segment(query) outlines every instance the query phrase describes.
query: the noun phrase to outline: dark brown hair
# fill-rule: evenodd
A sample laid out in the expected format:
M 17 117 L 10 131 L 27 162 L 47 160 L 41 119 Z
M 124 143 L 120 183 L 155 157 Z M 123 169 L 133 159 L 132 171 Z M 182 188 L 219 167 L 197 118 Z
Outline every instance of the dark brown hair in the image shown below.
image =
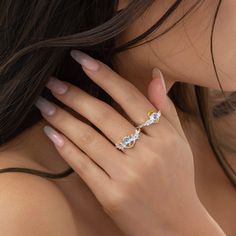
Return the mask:
M 90 80 L 86 76 L 78 65 L 69 56 L 70 49 L 79 49 L 102 61 L 113 68 L 113 55 L 129 48 L 139 46 L 144 38 L 159 27 L 179 6 L 182 0 L 176 0 L 159 20 L 143 34 L 123 45 L 115 47 L 115 39 L 122 32 L 136 19 L 143 14 L 155 0 L 132 0 L 126 8 L 120 11 L 116 11 L 118 1 L 105 0 L 101 1 L 97 0 L 77 0 L 65 1 L 59 0 L 43 1 L 23 1 L 1 0 L 0 5 L 0 30 L 1 34 L 0 43 L 0 145 L 5 144 L 43 118 L 34 104 L 40 95 L 56 103 L 58 102 L 45 87 L 48 79 L 52 74 L 84 89 L 100 99 L 110 103 L 112 98 Z M 199 86 L 192 86 L 177 82 L 170 91 L 169 95 L 175 104 L 184 112 L 195 113 L 198 108 L 211 144 L 216 156 L 232 183 L 236 183 L 235 174 L 218 148 L 211 125 L 207 99 L 207 89 Z M 61 178 L 73 173 L 73 169 L 69 169 L 57 174 L 25 168 L 12 167 L 0 170 L 0 173 L 20 171 L 50 178 Z M 211 38 L 211 48 L 213 64 L 218 81 L 218 75 L 215 67 L 212 44 L 214 25 L 221 1 L 219 1 L 213 22 Z M 177 22 L 166 30 L 163 34 L 172 28 L 203 1 L 198 0 L 193 5 Z M 190 99 L 181 99 L 184 96 Z

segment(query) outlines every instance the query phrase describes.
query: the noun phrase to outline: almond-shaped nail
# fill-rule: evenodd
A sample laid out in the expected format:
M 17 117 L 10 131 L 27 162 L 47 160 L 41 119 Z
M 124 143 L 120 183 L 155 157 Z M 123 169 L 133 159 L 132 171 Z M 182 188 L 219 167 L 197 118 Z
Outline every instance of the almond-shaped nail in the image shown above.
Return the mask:
M 64 139 L 56 130 L 49 126 L 44 126 L 43 130 L 44 132 L 54 144 L 60 147 L 62 147 L 64 144 Z
M 157 77 L 161 79 L 162 84 L 165 91 L 166 93 L 167 91 L 166 86 L 163 74 L 162 73 L 160 70 L 161 69 L 155 68 L 152 70 L 152 74 L 153 78 L 156 78 Z
M 60 95 L 65 94 L 68 89 L 68 86 L 62 81 L 54 77 L 50 77 L 48 83 L 47 81 L 46 87 L 55 93 Z
M 88 55 L 78 50 L 71 50 L 70 53 L 72 57 L 73 58 L 80 64 L 86 68 L 87 69 L 93 71 L 97 71 L 99 68 L 99 63 L 94 59 Z
M 55 113 L 56 109 L 56 107 L 50 102 L 44 98 L 40 96 L 39 97 L 37 101 L 36 100 L 35 106 L 43 113 L 49 116 L 51 116 Z

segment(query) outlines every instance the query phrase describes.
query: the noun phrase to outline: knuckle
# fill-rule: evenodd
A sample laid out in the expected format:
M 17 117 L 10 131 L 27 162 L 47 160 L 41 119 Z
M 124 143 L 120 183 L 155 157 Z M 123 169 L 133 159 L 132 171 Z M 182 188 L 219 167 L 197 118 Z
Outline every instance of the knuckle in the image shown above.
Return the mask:
M 133 103 L 131 102 L 137 103 L 140 99 L 140 95 L 139 91 L 135 88 L 134 87 L 133 85 L 128 82 L 127 81 L 125 85 L 124 83 L 125 90 L 123 91 L 130 91 L 128 92 L 127 92 L 125 96 L 127 96 L 124 98 L 128 101 L 127 102 Z
M 73 151 L 67 140 L 66 138 L 65 143 L 60 149 L 61 154 L 64 156 L 69 157 L 73 156 Z
M 132 83 L 127 80 L 124 80 L 123 78 L 122 84 L 123 86 L 132 92 L 132 91 L 136 91 L 137 89 Z
M 146 159 L 143 165 L 144 168 L 142 169 L 146 169 L 144 170 L 149 171 L 155 168 L 156 169 L 158 169 L 161 165 L 161 160 L 157 155 L 153 156 L 155 155 L 152 155 Z
M 100 61 L 99 60 L 100 66 L 99 73 L 98 75 L 101 80 L 106 80 L 104 79 L 109 78 L 113 76 L 114 76 L 114 72 L 109 66 L 104 63 Z
M 84 156 L 80 151 L 75 150 L 75 147 L 69 142 L 71 141 L 66 140 L 65 145 L 64 145 L 60 148 L 60 152 L 62 155 L 63 156 L 69 159 L 71 159 L 75 157 L 75 156 L 78 157 L 78 161 L 74 164 L 75 168 L 82 174 L 88 173 L 88 169 L 89 170 L 91 164 L 89 159 Z
M 78 136 L 78 141 L 83 145 L 93 144 L 96 140 L 96 139 L 93 128 L 88 125 L 89 126 L 87 126 L 81 130 L 82 131 L 77 133 L 79 133 Z
M 112 195 L 106 202 L 104 206 L 104 208 L 105 212 L 109 214 L 113 214 L 118 212 L 125 206 L 126 200 L 126 196 L 123 192 L 119 191 L 115 191 Z
M 124 84 L 125 86 L 129 91 L 130 92 L 137 96 L 141 94 L 141 93 L 138 89 L 134 84 L 127 80 L 124 80 Z
M 133 183 L 134 181 L 134 183 L 138 182 L 140 176 L 138 172 L 136 171 L 129 170 L 131 171 L 127 172 L 126 179 L 127 177 L 127 181 Z
M 79 90 L 79 89 L 73 86 L 70 86 L 66 95 L 64 99 L 64 101 L 66 104 L 70 104 L 72 108 L 73 107 L 77 107 L 79 99 L 79 96 L 78 95 L 80 91 Z
M 96 112 L 95 119 L 96 119 L 98 123 L 104 123 L 105 120 L 112 115 L 112 110 L 110 106 L 104 102 L 101 102 L 100 106 L 99 104 L 99 109 L 97 109 L 97 114 Z
M 126 185 L 130 185 L 134 183 L 137 183 L 139 181 L 140 175 L 138 172 L 139 171 L 135 171 L 130 168 L 125 168 L 127 169 L 124 169 L 122 173 L 124 173 L 121 176 L 122 183 Z
M 78 170 L 80 174 L 85 175 L 85 174 L 90 172 L 89 171 L 91 165 L 90 161 L 86 158 L 82 157 L 78 163 L 76 167 Z

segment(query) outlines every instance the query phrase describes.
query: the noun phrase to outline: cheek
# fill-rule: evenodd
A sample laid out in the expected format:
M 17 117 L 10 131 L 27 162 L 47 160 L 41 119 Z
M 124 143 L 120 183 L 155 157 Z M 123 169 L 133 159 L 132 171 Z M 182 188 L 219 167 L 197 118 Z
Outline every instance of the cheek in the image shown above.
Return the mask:
M 119 57 L 130 62 L 123 65 L 123 69 L 130 76 L 139 77 L 145 79 L 145 72 L 147 77 L 151 69 L 156 66 L 160 68 L 165 74 L 169 78 L 176 81 L 181 81 L 212 88 L 219 89 L 219 85 L 213 68 L 210 50 L 210 36 L 213 16 L 215 12 L 218 1 L 209 0 L 211 1 L 203 1 L 202 5 L 167 33 L 149 43 L 132 49 L 122 53 Z M 224 13 L 226 6 L 222 5 L 221 12 L 217 19 L 216 29 L 214 37 L 214 54 L 217 67 L 223 89 L 227 91 L 231 91 L 236 89 L 236 80 L 233 76 L 236 72 L 235 68 L 236 56 L 234 42 L 236 34 L 236 27 L 234 13 L 236 9 L 236 1 L 223 1 L 227 5 L 231 2 L 232 6 L 228 6 L 232 11 L 230 15 L 226 8 L 226 13 Z M 129 40 L 142 33 L 157 20 L 157 14 L 162 15 L 164 11 L 159 7 L 159 13 L 150 10 L 146 16 L 148 18 L 141 18 L 126 31 L 120 39 L 121 43 Z M 182 6 L 174 13 L 172 18 L 155 33 L 150 36 L 151 39 L 156 36 L 165 29 L 168 25 L 172 25 L 183 13 L 183 6 L 186 9 L 193 4 L 193 1 L 189 1 L 189 5 Z M 224 28 L 224 24 L 229 25 Z M 224 38 L 227 34 L 227 39 Z
M 219 89 L 219 85 L 215 74 L 210 49 L 210 41 L 212 26 L 212 24 L 218 1 L 203 1 L 200 7 L 194 11 L 189 15 L 170 31 L 157 40 L 150 42 L 153 50 L 153 61 L 156 59 L 155 63 L 159 64 L 169 77 L 176 81 L 181 81 L 212 88 Z M 226 30 L 222 24 L 222 20 L 218 16 L 217 21 L 216 29 L 213 40 L 214 48 L 213 52 L 220 79 L 223 89 L 228 91 L 233 90 L 236 88 L 235 80 L 232 78 L 236 71 L 234 66 L 235 62 L 235 51 L 233 51 L 233 37 L 235 40 L 235 36 L 231 31 L 231 36 L 225 42 L 224 34 L 220 33 L 221 29 Z M 227 58 L 230 58 L 231 62 L 226 64 Z M 232 21 L 231 29 L 235 25 Z M 231 79 L 227 78 L 231 75 Z
M 166 34 L 160 38 L 151 42 L 151 44 L 153 51 L 153 62 L 161 66 L 169 77 L 176 81 L 181 81 L 216 89 L 220 89 L 214 69 L 210 49 L 210 41 L 212 26 L 212 24 L 218 1 L 203 1 L 201 6 L 187 17 L 178 25 Z M 215 27 L 213 42 L 213 50 L 216 66 L 221 84 L 225 91 L 232 91 L 236 90 L 236 81 L 235 77 L 236 69 L 235 65 L 236 61 L 236 48 L 235 44 L 236 34 L 236 18 L 234 14 L 236 10 L 236 1 L 221 1 L 226 3 L 222 3 Z M 160 58 L 155 60 L 155 56 Z M 227 6 L 231 10 L 227 10 Z
M 236 36 L 236 14 L 235 16 L 236 8 L 236 0 L 229 0 L 227 1 L 222 1 L 215 28 L 214 43 L 215 55 L 218 66 L 221 71 L 221 75 L 225 82 L 230 86 L 232 91 L 236 89 L 236 77 L 235 79 L 236 71 L 236 42 L 235 44 Z

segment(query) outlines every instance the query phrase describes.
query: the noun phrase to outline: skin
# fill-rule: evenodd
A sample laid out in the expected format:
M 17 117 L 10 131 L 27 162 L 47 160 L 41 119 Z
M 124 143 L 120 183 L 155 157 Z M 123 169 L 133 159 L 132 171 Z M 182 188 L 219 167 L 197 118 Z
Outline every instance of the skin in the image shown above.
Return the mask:
M 155 129 L 163 128 L 163 133 L 169 132 L 167 136 L 182 139 L 182 133 L 186 134 L 182 148 L 189 154 L 184 157 L 178 170 L 176 162 L 178 159 L 167 158 L 166 147 L 162 144 L 155 151 L 166 166 L 173 169 L 170 173 L 176 173 L 185 182 L 177 181 L 167 190 L 175 197 L 175 208 L 171 208 L 170 214 L 165 214 L 164 220 L 153 221 L 153 216 L 158 215 L 159 208 L 155 208 L 153 204 L 161 201 L 160 207 L 168 209 L 171 198 L 159 199 L 168 186 L 160 184 L 160 163 L 152 163 L 147 167 L 140 160 L 150 160 L 142 157 L 141 152 L 132 157 L 138 165 L 132 166 L 132 173 L 143 172 L 141 181 L 128 178 L 123 182 L 118 181 L 119 186 L 123 189 L 135 190 L 137 186 L 148 186 L 145 181 L 151 180 L 160 185 L 150 186 L 151 190 L 143 191 L 154 195 L 147 196 L 137 191 L 132 192 L 136 197 L 129 202 L 129 191 L 122 191 L 124 201 L 110 204 L 101 197 L 97 199 L 94 194 L 100 194 L 101 188 L 91 190 L 80 174 L 86 164 L 82 167 L 78 160 L 82 156 L 78 155 L 73 160 L 69 160 L 69 155 L 64 154 L 50 142 L 42 130 L 45 123 L 57 128 L 57 123 L 46 118 L 14 140 L 9 144 L 10 150 L 1 154 L 1 168 L 12 166 L 25 166 L 52 172 L 58 172 L 73 164 L 71 161 L 78 161 L 74 164 L 78 175 L 71 176 L 64 181 L 50 181 L 18 173 L 2 176 L 0 184 L 5 186 L 5 192 L 0 196 L 1 209 L 5 209 L 0 215 L 1 223 L 4 218 L 4 235 L 32 235 L 36 232 L 40 235 L 56 235 L 63 232 L 67 235 L 99 235 L 125 235 L 124 231 L 134 235 L 142 232 L 146 234 L 156 232 L 157 224 L 160 235 L 172 235 L 177 232 L 181 235 L 188 235 L 194 232 L 199 235 L 223 235 L 218 223 L 227 235 L 234 235 L 236 231 L 233 220 L 236 212 L 235 199 L 235 192 L 217 163 L 208 143 L 200 121 L 197 117 L 192 117 L 177 110 L 178 116 L 169 127 L 167 121 L 176 112 L 173 108 L 167 112 L 167 106 L 161 88 L 158 78 L 150 87 L 152 68 L 157 67 L 162 70 L 168 91 L 175 81 L 181 81 L 219 89 L 212 69 L 210 55 L 206 49 L 208 48 L 210 27 L 206 28 L 210 23 L 209 15 L 213 14 L 216 1 L 205 1 L 201 8 L 184 21 L 189 36 L 188 38 L 182 24 L 172 30 L 160 39 L 148 44 L 117 55 L 116 60 L 116 69 L 122 77 L 129 81 L 143 93 L 142 100 L 145 96 L 151 101 L 153 106 L 162 108 L 164 120 Z M 222 24 L 227 27 L 218 26 L 216 40 L 217 44 L 216 55 L 219 68 L 225 72 L 220 75 L 224 90 L 231 91 L 236 90 L 234 64 L 235 58 L 232 53 L 234 34 L 232 30 L 235 26 L 233 14 L 235 7 L 234 1 L 223 1 L 220 15 Z M 139 34 L 155 21 L 171 3 L 171 1 L 156 1 L 149 10 L 148 14 L 137 21 L 118 39 L 118 44 Z M 181 199 L 175 194 L 180 192 L 181 185 L 185 196 L 185 201 L 189 203 L 189 209 L 183 208 L 181 216 L 177 210 Z M 38 216 L 35 221 L 22 211 L 15 211 L 12 202 L 16 203 L 19 210 L 28 208 Z M 140 206 L 134 199 L 139 200 L 144 204 L 149 203 L 148 209 L 155 209 L 153 215 L 142 212 Z M 123 131 L 120 137 L 124 136 L 129 128 L 125 126 L 126 121 L 119 123 Z M 138 227 L 136 223 L 134 230 L 128 222 L 137 221 L 148 227 Z M 176 179 L 167 179 L 169 172 L 163 172 L 167 183 Z M 173 21 L 183 13 L 180 9 L 173 17 Z M 120 1 L 119 8 L 123 8 L 128 1 Z M 196 178 L 193 184 L 193 158 Z M 99 202 L 105 204 L 106 215 L 103 211 Z M 130 206 L 135 214 L 131 215 L 127 213 Z M 184 130 L 180 132 L 175 132 L 181 130 L 178 124 L 179 119 Z M 189 222 L 186 227 L 181 224 L 181 220 Z M 44 206 L 50 211 L 44 211 L 37 206 Z M 79 114 L 74 114 L 78 121 L 82 120 Z M 116 86 L 118 97 L 121 84 Z M 65 122 L 59 131 L 68 127 Z M 172 47 L 181 36 L 177 47 Z M 16 195 L 14 186 L 18 186 L 19 190 Z M 15 227 L 8 223 L 14 219 Z M 193 41 L 195 49 L 189 41 L 189 37 Z M 143 103 L 138 103 L 128 109 L 136 107 Z M 69 103 L 66 111 L 72 111 Z M 156 144 L 151 146 L 149 150 L 156 148 Z M 130 61 L 128 68 L 124 61 Z M 69 224 L 63 224 L 65 217 Z M 143 114 L 139 114 L 140 119 L 144 119 Z M 172 150 L 170 150 L 169 157 L 173 156 Z M 139 112 L 148 109 L 142 107 Z M 188 152 L 190 144 L 192 154 Z M 150 156 L 151 160 L 155 160 L 155 156 Z M 166 225 L 175 227 L 170 227 L 165 231 Z M 187 172 L 192 177 L 186 178 Z M 110 196 L 108 191 L 103 196 Z M 213 200 L 211 196 L 219 196 Z M 200 25 L 198 19 L 203 19 Z M 223 37 L 226 33 L 230 37 Z M 159 189 L 156 193 L 152 189 Z M 207 231 L 200 232 L 201 228 Z M 160 139 L 158 134 L 155 139 Z M 97 178 L 91 178 L 91 182 Z M 119 210 L 114 212 L 114 208 Z M 111 217 L 116 223 L 112 222 Z
M 162 71 L 166 79 L 171 85 L 176 81 L 180 81 L 216 89 L 220 89 L 214 72 L 209 48 L 210 40 L 211 24 L 216 8 L 218 1 L 212 0 L 202 2 L 199 8 L 191 13 L 170 31 L 159 38 L 143 45 L 121 53 L 117 58 L 117 66 L 121 74 L 139 88 L 144 94 L 147 93 L 147 87 L 150 81 L 152 68 L 157 67 Z M 236 91 L 235 67 L 236 57 L 233 49 L 235 46 L 234 40 L 236 36 L 235 31 L 236 24 L 234 14 L 236 7 L 236 2 L 232 0 L 227 1 L 222 1 L 215 28 L 214 39 L 214 54 L 222 86 L 225 91 Z M 144 32 L 158 20 L 170 6 L 174 1 L 166 0 L 168 1 L 155 1 L 145 14 L 141 17 L 124 32 L 117 42 L 117 45 L 130 40 Z M 196 2 L 194 1 L 184 1 L 168 20 L 152 35 L 148 39 L 154 38 L 174 23 Z M 119 9 L 122 9 L 128 2 L 124 0 L 120 2 Z M 146 86 L 142 85 L 144 80 Z
M 214 234 L 219 235 L 225 235 L 221 229 L 207 213 L 198 198 L 194 187 L 194 172 L 192 152 L 183 131 L 174 106 L 170 99 L 166 95 L 166 90 L 161 80 L 162 74 L 153 73 L 153 80 L 149 86 L 150 102 L 131 84 L 115 73 L 102 63 L 94 60 L 83 53 L 73 50 L 72 55 L 77 62 L 81 63 L 86 74 L 96 83 L 112 96 L 115 101 L 120 105 L 131 119 L 137 124 L 143 123 L 146 119 L 140 114 L 140 110 L 154 110 L 159 108 L 163 113 L 162 125 L 151 127 L 144 127 L 140 144 L 131 150 L 117 151 L 109 142 L 83 122 L 80 122 L 68 113 L 44 99 L 40 98 L 40 102 L 36 104 L 47 121 L 61 131 L 63 135 L 51 128 L 45 132 L 56 146 L 59 153 L 75 170 L 87 184 L 103 207 L 104 211 L 109 215 L 123 232 L 128 235 L 159 235 L 188 234 L 192 233 L 204 235 Z M 114 144 L 118 138 L 126 130 L 134 130 L 133 126 L 111 107 L 93 97 L 72 85 L 66 83 L 67 87 L 66 91 L 57 91 L 62 82 L 51 78 L 47 86 L 58 99 L 75 111 L 81 114 L 98 127 Z M 140 106 L 130 107 L 126 101 L 132 101 Z M 170 167 L 177 177 L 169 175 Z M 191 229 L 183 225 L 183 219 L 187 225 L 191 225 Z M 104 127 L 104 116 L 109 118 Z M 138 221 L 143 223 L 137 227 Z M 200 226 L 193 222 L 201 222 Z M 189 220 L 194 211 L 195 215 Z M 178 217 L 181 210 L 182 216 Z M 90 107 L 94 107 L 93 113 Z M 168 151 L 168 147 L 174 147 Z M 165 171 L 167 165 L 169 171 Z M 114 122 L 118 126 L 113 126 Z

